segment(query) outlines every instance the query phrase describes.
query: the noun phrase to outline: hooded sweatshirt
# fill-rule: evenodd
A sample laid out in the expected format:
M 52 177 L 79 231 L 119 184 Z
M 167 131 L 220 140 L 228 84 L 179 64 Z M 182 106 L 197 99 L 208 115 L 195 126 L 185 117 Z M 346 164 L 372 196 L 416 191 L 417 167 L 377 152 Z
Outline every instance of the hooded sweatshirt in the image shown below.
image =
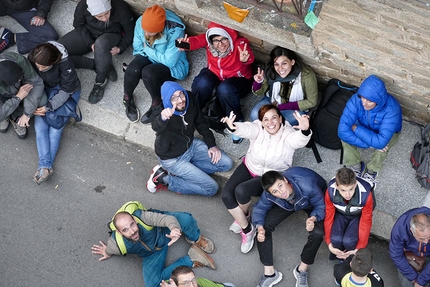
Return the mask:
M 338 131 L 338 135 L 341 140 L 351 145 L 361 148 L 366 148 L 383 149 L 391 139 L 394 133 L 400 132 L 402 127 L 402 113 L 400 105 L 396 99 L 386 91 L 384 82 L 374 75 L 371 75 L 362 82 L 357 93 L 353 95 L 347 103 L 340 120 Z M 364 109 L 360 96 L 365 98 L 377 104 L 374 108 L 368 111 Z M 352 129 L 353 123 L 358 125 L 354 132 Z
M 167 81 L 161 86 L 161 92 L 164 108 L 173 108 L 170 99 L 174 92 L 179 90 L 185 93 L 187 103 L 185 110 L 181 112 L 175 111 L 173 116 L 169 119 L 164 121 L 161 116 L 161 108 L 158 110 L 154 110 L 154 117 L 151 123 L 153 129 L 156 133 L 156 138 L 154 148 L 157 155 L 161 160 L 171 159 L 182 155 L 192 144 L 194 137 L 194 133 L 196 129 L 203 136 L 203 140 L 209 148 L 216 146 L 214 135 L 210 130 L 207 122 L 199 109 L 196 105 L 194 99 L 194 95 L 190 92 L 183 89 L 177 82 Z
M 201 34 L 197 36 L 189 37 L 190 50 L 195 50 L 201 48 L 206 48 L 207 61 L 208 69 L 212 71 L 221 81 L 233 77 L 244 77 L 251 80 L 253 76 L 252 69 L 252 64 L 254 61 L 254 55 L 251 49 L 249 41 L 243 37 L 239 37 L 237 31 L 213 22 L 208 25 L 208 29 L 205 34 Z M 210 35 L 220 35 L 229 39 L 230 45 L 230 52 L 226 55 L 222 55 L 215 53 L 212 45 L 209 39 Z M 242 50 L 246 49 L 250 55 L 247 63 L 242 63 L 240 60 L 240 52 L 238 46 Z

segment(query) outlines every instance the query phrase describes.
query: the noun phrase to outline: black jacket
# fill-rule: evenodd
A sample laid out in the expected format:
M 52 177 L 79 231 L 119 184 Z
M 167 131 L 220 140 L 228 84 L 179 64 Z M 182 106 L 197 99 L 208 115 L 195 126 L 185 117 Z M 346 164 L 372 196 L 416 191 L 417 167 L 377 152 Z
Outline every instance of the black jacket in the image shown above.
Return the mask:
M 9 15 L 16 12 L 29 10 L 32 8 L 37 8 L 37 12 L 36 15 L 46 19 L 47 16 L 49 12 L 54 1 L 55 0 L 40 0 L 42 1 L 36 0 L 0 0 L 0 3 L 4 6 L 6 14 L 7 15 Z
M 155 151 L 158 157 L 163 160 L 174 158 L 180 156 L 188 150 L 194 138 L 194 133 L 196 129 L 203 136 L 203 140 L 209 148 L 216 146 L 215 138 L 212 132 L 209 128 L 209 125 L 202 114 L 200 110 L 196 105 L 193 94 L 187 90 L 189 103 L 184 119 L 188 125 L 185 124 L 181 116 L 173 115 L 169 120 L 163 121 L 161 117 L 162 104 L 158 110 L 153 111 L 154 115 L 152 122 L 152 129 L 156 132 Z
M 132 42 L 133 42 L 135 21 L 134 17 L 127 3 L 122 0 L 111 0 L 111 13 L 109 21 L 106 23 L 98 20 L 87 10 L 88 8 L 87 1 L 81 0 L 78 4 L 75 11 L 73 25 L 78 32 L 82 35 L 86 44 L 90 47 L 101 34 L 108 33 L 117 33 L 122 35 L 122 39 L 116 47 L 120 48 L 120 53 L 123 53 Z

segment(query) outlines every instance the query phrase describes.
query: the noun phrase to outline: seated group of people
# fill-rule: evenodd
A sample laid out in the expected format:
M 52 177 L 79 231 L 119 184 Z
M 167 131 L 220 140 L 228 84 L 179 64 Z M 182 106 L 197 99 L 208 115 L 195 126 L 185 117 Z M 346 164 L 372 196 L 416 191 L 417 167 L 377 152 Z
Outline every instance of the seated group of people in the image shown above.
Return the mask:
M 73 25 L 75 29 L 56 41 L 58 36 L 45 19 L 52 1 L 28 1 L 28 7 L 18 9 L 6 1 L 0 4 L 0 14 L 13 16 L 29 32 L 14 34 L 3 27 L 0 60 L 0 132 L 6 132 L 10 122 L 20 138 L 25 138 L 30 118 L 34 116 L 39 162 L 38 169 L 33 179 L 38 185 L 53 175 L 53 163 L 60 144 L 62 130 L 49 125 L 44 117 L 65 104 L 69 98 L 79 101 L 80 83 L 74 68 L 93 69 L 96 73 L 95 83 L 88 100 L 94 104 L 101 100 L 108 81 L 118 79 L 111 56 L 123 53 L 131 43 L 135 57 L 125 69 L 123 100 L 128 118 L 134 122 L 150 123 L 156 133 L 155 150 L 161 164 L 154 166 L 146 187 L 152 193 L 167 188 L 175 193 L 214 196 L 220 187 L 210 174 L 233 169 L 233 160 L 216 146 L 215 138 L 201 110 L 214 95 L 225 117 L 221 120 L 232 135 L 233 143 L 240 143 L 243 138 L 249 139 L 250 145 L 242 163 L 238 166 L 222 190 L 222 201 L 235 220 L 228 229 L 241 235 L 241 253 L 247 253 L 252 249 L 255 236 L 264 271 L 258 287 L 273 286 L 281 281 L 283 274 L 274 268 L 272 233 L 277 225 L 296 211 L 303 210 L 309 215 L 304 227 L 310 234 L 302 252 L 300 262 L 293 271 L 298 286 L 307 286 L 308 266 L 312 264 L 324 238 L 334 259 L 351 260 L 352 275 L 345 265 L 349 275 L 335 277 L 342 286 L 355 286 L 368 281 L 368 274 L 378 282 L 383 282 L 372 269 L 371 257 L 366 249 L 371 227 L 374 198 L 372 192 L 376 178 L 390 149 L 398 140 L 402 123 L 401 108 L 396 99 L 388 93 L 382 80 L 372 75 L 365 79 L 357 92 L 348 102 L 340 121 L 338 134 L 344 149 L 344 163 L 347 167 L 341 168 L 329 183 L 315 172 L 305 167 L 292 167 L 294 151 L 305 146 L 311 137 L 308 112 L 319 101 L 316 76 L 293 51 L 280 47 L 274 48 L 270 54 L 270 61 L 252 77 L 253 54 L 248 40 L 230 28 L 211 22 L 205 34 L 187 38 L 184 25 L 178 16 L 158 5 L 151 6 L 135 21 L 130 9 L 123 0 L 83 0 L 77 4 Z M 152 242 L 152 246 L 166 248 L 146 250 L 137 241 L 158 240 L 129 214 L 124 214 L 116 221 L 117 231 L 130 241 L 130 251 L 144 258 L 144 278 L 146 286 L 178 284 L 177 278 L 165 283 L 177 266 L 199 267 L 206 266 L 214 268 L 213 260 L 206 254 L 215 252 L 214 244 L 196 231 L 191 215 L 144 211 L 138 216 L 149 226 L 159 226 L 171 241 Z M 207 65 L 195 78 L 189 92 L 174 81 L 187 77 L 189 67 L 185 50 L 193 50 L 206 48 Z M 179 238 L 183 232 L 192 245 L 188 255 L 169 267 L 164 268 L 167 247 Z M 393 259 L 406 281 L 420 287 L 429 280 L 424 271 L 418 274 L 405 264 L 405 256 L 394 253 Z M 152 99 L 151 108 L 141 116 L 134 102 L 134 91 L 141 78 Z M 239 101 L 250 92 L 264 97 L 251 111 L 251 122 L 246 122 Z M 414 220 L 407 235 L 410 241 L 428 243 L 427 225 L 418 225 Z M 94 246 L 92 251 L 105 259 L 118 252 L 115 242 Z M 371 162 L 364 164 L 357 148 L 374 148 Z M 20 54 L 29 52 L 28 58 L 4 50 L 16 43 Z M 260 197 L 250 213 L 252 196 Z M 185 280 L 188 287 L 198 281 L 194 277 Z M 94 59 L 82 56 L 94 51 Z M 196 129 L 204 139 L 193 136 Z M 427 254 L 419 244 L 417 251 Z M 362 265 L 361 272 L 352 267 Z M 184 273 L 193 276 L 188 268 Z

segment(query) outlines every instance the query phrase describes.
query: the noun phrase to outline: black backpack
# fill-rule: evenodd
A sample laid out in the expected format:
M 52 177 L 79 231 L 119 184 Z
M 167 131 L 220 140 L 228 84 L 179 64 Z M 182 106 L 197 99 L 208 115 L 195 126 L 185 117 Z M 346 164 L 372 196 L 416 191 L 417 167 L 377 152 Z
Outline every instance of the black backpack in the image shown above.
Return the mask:
M 416 171 L 415 175 L 417 179 L 421 186 L 425 188 L 430 189 L 430 149 L 429 136 L 427 135 L 430 131 L 430 123 L 421 131 L 421 144 L 419 141 L 415 144 L 410 156 L 410 159 L 412 166 Z
M 315 144 L 317 143 L 324 147 L 336 150 L 342 147 L 340 139 L 338 137 L 338 127 L 343 110 L 348 100 L 358 91 L 358 87 L 345 83 L 337 79 L 331 79 L 326 85 L 321 99 L 316 110 L 312 113 L 310 121 L 310 126 L 313 133 L 310 141 L 307 147 L 311 147 L 318 163 L 322 161 Z
M 226 134 L 224 130 L 225 130 L 225 124 L 220 121 L 222 118 L 222 109 L 219 103 L 218 98 L 214 96 L 210 100 L 204 107 L 202 111 L 203 114 L 206 120 L 209 123 L 209 127 L 214 131 L 225 136 Z

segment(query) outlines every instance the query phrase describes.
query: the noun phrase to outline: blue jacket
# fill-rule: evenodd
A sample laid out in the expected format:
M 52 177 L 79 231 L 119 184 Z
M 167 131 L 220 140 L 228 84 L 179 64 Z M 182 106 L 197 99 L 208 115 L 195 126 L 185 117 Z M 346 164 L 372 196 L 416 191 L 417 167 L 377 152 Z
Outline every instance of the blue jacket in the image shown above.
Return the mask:
M 410 220 L 414 215 L 422 213 L 430 215 L 430 209 L 424 206 L 419 208 L 415 208 L 407 211 L 402 215 L 398 219 L 392 228 L 389 246 L 390 257 L 396 266 L 405 277 L 410 281 L 416 280 L 419 285 L 423 286 L 428 283 L 430 283 L 430 264 L 427 263 L 421 273 L 417 273 L 408 262 L 404 254 L 404 251 L 410 251 L 418 255 L 422 252 L 425 257 L 430 257 L 430 245 L 428 249 L 427 244 L 419 243 L 413 235 L 410 229 Z
M 292 167 L 282 173 L 291 185 L 295 193 L 295 200 L 294 204 L 290 204 L 288 201 L 276 197 L 266 191 L 263 192 L 260 198 L 254 206 L 252 214 L 252 221 L 255 226 L 259 225 L 264 226 L 265 218 L 266 214 L 273 206 L 275 204 L 284 209 L 290 211 L 297 211 L 305 209 L 313 209 L 309 216 L 315 216 L 319 222 L 325 218 L 325 211 L 324 192 L 327 187 L 326 181 L 318 174 L 310 169 L 302 167 Z
M 156 40 L 150 47 L 145 38 L 144 31 L 141 26 L 142 16 L 138 18 L 135 26 L 133 44 L 133 55 L 141 55 L 147 57 L 152 63 L 160 63 L 168 67 L 170 70 L 172 77 L 179 80 L 183 80 L 188 75 L 189 69 L 189 64 L 187 60 L 185 51 L 180 51 L 175 45 L 175 40 L 179 38 L 183 38 L 185 34 L 185 26 L 179 17 L 170 10 L 166 10 L 166 24 L 161 38 Z
M 338 135 L 341 140 L 351 145 L 361 148 L 368 148 L 383 149 L 391 139 L 394 133 L 400 132 L 402 127 L 402 113 L 400 105 L 396 99 L 388 93 L 382 80 L 375 76 L 371 75 L 363 81 L 357 93 L 353 95 L 346 105 L 340 120 L 338 131 Z M 378 104 L 372 110 L 366 111 L 363 106 L 360 96 Z M 358 125 L 354 132 L 351 128 L 354 124 Z

